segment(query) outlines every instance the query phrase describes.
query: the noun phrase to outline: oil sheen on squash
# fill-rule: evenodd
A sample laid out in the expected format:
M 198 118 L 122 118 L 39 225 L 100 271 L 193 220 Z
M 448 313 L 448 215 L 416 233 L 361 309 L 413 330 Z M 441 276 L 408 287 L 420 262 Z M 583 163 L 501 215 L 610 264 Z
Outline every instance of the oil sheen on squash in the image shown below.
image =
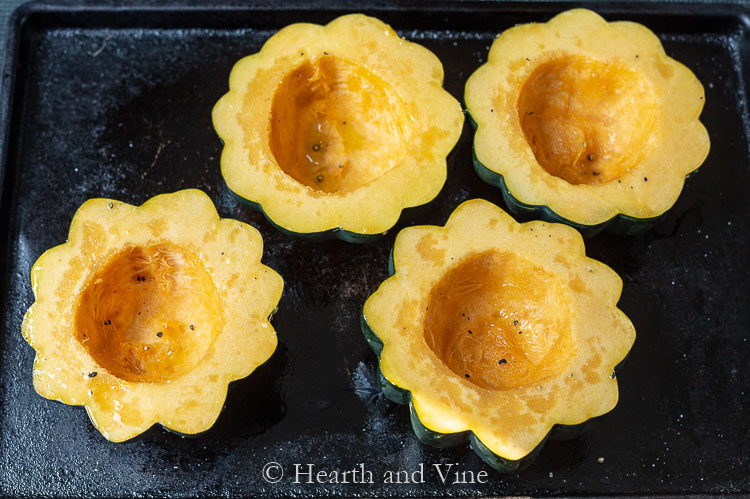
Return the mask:
M 648 81 L 632 70 L 619 63 L 598 61 L 580 56 L 568 56 L 554 59 L 539 65 L 524 83 L 519 96 L 517 105 L 521 128 L 539 163 L 547 172 L 572 184 L 598 184 L 617 180 L 642 161 L 652 150 L 661 117 L 656 94 Z
M 141 382 L 160 382 L 172 379 L 192 369 L 206 353 L 220 329 L 220 317 L 221 303 L 213 280 L 200 260 L 191 250 L 171 243 L 165 243 L 152 246 L 127 248 L 114 255 L 109 262 L 88 284 L 81 296 L 76 317 L 76 337 L 98 363 L 114 375 L 126 381 Z
M 427 344 L 452 372 L 481 387 L 494 390 L 506 390 L 536 382 L 561 371 L 565 366 L 572 347 L 571 328 L 565 290 L 551 274 L 516 255 L 492 250 L 470 256 L 447 272 L 431 291 L 425 319 L 424 333 Z
M 332 55 L 323 55 L 311 60 L 307 60 L 286 75 L 278 87 L 273 99 L 270 133 L 271 150 L 281 169 L 297 181 L 319 192 L 332 193 L 352 191 L 385 174 L 405 157 L 411 134 L 411 121 L 404 102 L 392 85 L 364 67 Z

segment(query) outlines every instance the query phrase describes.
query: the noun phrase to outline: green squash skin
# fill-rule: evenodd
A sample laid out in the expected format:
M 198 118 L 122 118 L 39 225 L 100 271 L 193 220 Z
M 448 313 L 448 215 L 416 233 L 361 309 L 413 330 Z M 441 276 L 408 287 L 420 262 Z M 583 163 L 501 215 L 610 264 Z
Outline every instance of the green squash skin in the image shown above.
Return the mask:
M 664 214 L 649 218 L 637 218 L 621 213 L 600 224 L 592 225 L 581 224 L 562 217 L 545 205 L 533 205 L 524 203 L 514 197 L 505 183 L 503 175 L 489 169 L 478 160 L 475 149 L 472 147 L 474 169 L 479 177 L 485 182 L 500 189 L 506 205 L 513 214 L 528 220 L 539 219 L 549 222 L 566 224 L 578 230 L 584 238 L 590 238 L 605 230 L 622 235 L 637 235 L 650 229 L 663 218 Z M 467 115 L 475 131 L 479 127 L 467 109 Z
M 225 185 L 227 189 L 236 200 L 242 204 L 246 205 L 257 211 L 261 212 L 268 221 L 278 230 L 288 236 L 297 238 L 313 242 L 318 242 L 333 239 L 339 239 L 346 242 L 357 243 L 367 243 L 375 241 L 386 235 L 387 231 L 376 234 L 361 234 L 348 231 L 339 228 L 335 228 L 324 231 L 307 233 L 300 233 L 292 231 L 276 224 L 267 214 L 259 203 L 249 200 L 232 190 L 225 181 Z M 223 139 L 219 137 L 223 148 L 225 144 Z
M 237 201 L 250 207 L 257 211 L 261 212 L 272 225 L 281 232 L 289 236 L 312 242 L 318 242 L 333 239 L 338 239 L 346 242 L 363 244 L 375 241 L 383 237 L 388 231 L 375 234 L 363 234 L 352 232 L 339 228 L 333 228 L 325 231 L 305 233 L 300 233 L 292 231 L 276 224 L 267 214 L 259 203 L 246 199 L 227 186 L 228 190 Z
M 311 242 L 319 242 L 334 239 L 338 239 L 350 243 L 365 244 L 377 241 L 386 235 L 390 229 L 381 233 L 367 234 L 363 234 L 349 231 L 339 228 L 335 228 L 320 232 L 302 233 L 295 232 L 278 225 L 268 216 L 259 203 L 248 200 L 235 192 L 227 186 L 227 189 L 235 200 L 263 214 L 264 216 L 276 229 L 290 237 L 296 238 Z M 435 202 L 436 197 L 424 204 L 402 209 L 400 220 L 404 218 L 407 219 L 415 218 L 429 212 Z
M 578 424 L 571 425 L 555 424 L 535 448 L 527 455 L 517 460 L 511 460 L 494 453 L 482 443 L 480 439 L 470 430 L 462 432 L 447 434 L 434 431 L 424 425 L 419 418 L 414 406 L 411 392 L 396 385 L 387 379 L 378 364 L 378 380 L 381 390 L 386 397 L 396 403 L 409 406 L 411 425 L 416 436 L 423 444 L 441 448 L 451 447 L 464 444 L 468 441 L 469 446 L 483 461 L 497 471 L 508 473 L 519 472 L 529 466 L 541 451 L 547 440 L 563 441 L 572 439 L 592 430 L 600 425 L 606 414 L 595 417 Z M 383 343 L 368 322 L 363 312 L 360 316 L 360 325 L 365 339 L 376 355 L 380 364 L 383 347 Z M 395 267 L 392 248 L 389 257 L 389 277 L 395 275 Z M 620 370 L 625 363 L 630 352 L 615 366 L 613 374 Z
M 264 216 L 276 229 L 290 237 L 296 238 L 312 242 L 319 242 L 337 238 L 345 242 L 363 244 L 377 241 L 387 234 L 392 227 L 382 233 L 364 234 L 344 230 L 340 227 L 318 232 L 302 233 L 292 231 L 276 224 L 267 214 L 260 204 L 245 198 L 231 189 L 225 180 L 224 184 L 234 199 L 241 203 L 257 211 L 261 212 Z M 414 218 L 428 213 L 442 190 L 442 186 L 440 191 L 430 200 L 423 204 L 402 208 L 399 220 L 403 218 Z M 456 156 L 456 150 L 455 145 L 446 157 L 446 170 L 449 170 Z M 224 147 L 224 141 L 219 137 L 220 142 Z
M 389 399 L 399 404 L 409 406 L 412 429 L 417 437 L 423 444 L 439 448 L 446 448 L 468 443 L 471 449 L 487 464 L 497 471 L 508 473 L 521 471 L 531 464 L 540 452 L 548 439 L 559 441 L 569 440 L 575 438 L 599 425 L 604 415 L 595 417 L 581 423 L 573 425 L 555 424 L 538 445 L 528 454 L 521 459 L 515 460 L 508 459 L 494 453 L 481 442 L 471 430 L 447 434 L 434 431 L 424 425 L 419 418 L 414 406 L 411 392 L 391 383 L 383 374 L 379 366 L 378 371 L 379 385 L 384 395 Z M 363 313 L 361 319 L 361 327 L 366 340 L 380 360 L 383 344 L 368 323 Z M 623 364 L 624 360 L 618 364 L 617 369 Z

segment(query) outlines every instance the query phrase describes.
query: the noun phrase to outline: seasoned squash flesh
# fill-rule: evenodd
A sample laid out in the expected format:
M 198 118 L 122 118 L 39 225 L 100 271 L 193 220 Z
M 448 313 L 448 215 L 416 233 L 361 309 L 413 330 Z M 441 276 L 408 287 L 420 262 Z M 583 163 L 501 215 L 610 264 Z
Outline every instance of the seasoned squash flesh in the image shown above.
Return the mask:
M 328 193 L 352 191 L 383 175 L 401 162 L 407 153 L 411 135 L 411 123 L 404 103 L 396 90 L 386 81 L 363 66 L 332 55 L 322 56 L 305 61 L 285 76 L 274 95 L 270 131 L 270 146 L 279 167 L 295 180 L 320 192 Z
M 655 92 L 648 80 L 622 64 L 573 55 L 553 59 L 538 66 L 526 80 L 520 92 L 517 105 L 519 118 L 524 135 L 540 165 L 550 174 L 573 184 L 596 184 L 616 181 L 641 162 L 653 151 L 660 119 L 660 105 Z
M 425 341 L 450 370 L 480 387 L 496 390 L 506 390 L 533 383 L 560 372 L 566 364 L 572 347 L 571 328 L 565 291 L 552 274 L 516 255 L 507 252 L 489 251 L 470 256 L 448 271 L 431 290 L 425 320 Z
M 171 243 L 163 243 L 157 245 L 124 249 L 114 255 L 106 266 L 90 280 L 80 297 L 76 318 L 76 338 L 98 363 L 120 379 L 135 382 L 163 382 L 190 371 L 204 356 L 221 329 L 221 301 L 213 280 L 198 256 L 190 249 Z

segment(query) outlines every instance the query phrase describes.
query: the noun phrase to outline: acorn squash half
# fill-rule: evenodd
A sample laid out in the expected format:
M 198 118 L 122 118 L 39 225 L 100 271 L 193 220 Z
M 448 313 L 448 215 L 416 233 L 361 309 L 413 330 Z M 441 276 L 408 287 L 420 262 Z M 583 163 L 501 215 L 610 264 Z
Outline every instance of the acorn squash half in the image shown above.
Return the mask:
M 231 192 L 262 211 L 270 221 L 284 232 L 318 238 L 336 237 L 350 241 L 367 241 L 393 227 L 404 208 L 425 204 L 437 196 L 446 179 L 446 157 L 460 137 L 464 117 L 459 102 L 442 88 L 443 68 L 436 56 L 425 48 L 398 37 L 388 25 L 372 17 L 356 14 L 339 17 L 327 25 L 294 24 L 279 31 L 267 41 L 260 52 L 240 60 L 231 71 L 228 91 L 213 109 L 213 123 L 224 144 L 221 160 L 222 174 Z
M 611 224 L 626 232 L 650 226 L 631 222 L 653 220 L 669 209 L 678 198 L 687 175 L 701 166 L 709 151 L 709 137 L 699 118 L 704 102 L 703 86 L 688 68 L 667 56 L 658 38 L 644 26 L 630 22 L 607 22 L 590 10 L 578 9 L 561 13 L 547 23 L 519 25 L 502 33 L 493 43 L 486 63 L 470 76 L 465 89 L 465 103 L 477 129 L 474 142 L 475 168 L 482 179 L 501 188 L 509 209 L 572 225 L 591 234 Z
M 223 406 L 229 382 L 247 376 L 273 354 L 278 340 L 269 320 L 282 294 L 283 281 L 277 273 L 260 263 L 263 239 L 254 227 L 234 220 L 220 219 L 209 197 L 197 189 L 156 196 L 139 207 L 108 199 L 91 199 L 82 205 L 73 218 L 67 242 L 45 252 L 32 267 L 31 278 L 35 301 L 26 313 L 22 328 L 23 337 L 36 351 L 33 372 L 34 389 L 44 397 L 72 405 L 84 405 L 95 427 L 110 441 L 123 441 L 143 432 L 156 423 L 180 433 L 195 434 L 212 427 Z
M 381 384 L 385 394 L 397 402 L 410 403 L 415 434 L 425 443 L 440 446 L 454 445 L 467 440 L 480 457 L 498 470 L 518 470 L 531 460 L 555 425 L 577 425 L 611 410 L 619 398 L 613 369 L 626 356 L 636 336 L 631 322 L 616 306 L 623 282 L 608 266 L 587 257 L 581 235 L 569 226 L 538 221 L 519 224 L 497 206 L 483 200 L 470 200 L 457 207 L 444 227 L 424 226 L 406 228 L 397 235 L 392 254 L 392 274 L 365 303 L 361 322 L 366 337 L 380 358 Z

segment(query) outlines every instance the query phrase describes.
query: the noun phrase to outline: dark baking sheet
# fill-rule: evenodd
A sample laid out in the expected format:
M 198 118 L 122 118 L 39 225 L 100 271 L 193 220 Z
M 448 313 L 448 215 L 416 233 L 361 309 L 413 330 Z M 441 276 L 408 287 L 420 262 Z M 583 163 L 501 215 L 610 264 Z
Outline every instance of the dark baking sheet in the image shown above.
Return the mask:
M 211 107 L 227 89 L 227 77 L 235 60 L 255 51 L 279 28 L 296 21 L 326 22 L 345 12 L 362 11 L 387 21 L 404 36 L 425 45 L 439 56 L 446 69 L 445 87 L 460 100 L 466 78 L 483 62 L 494 35 L 518 22 L 544 21 L 572 4 L 443 2 L 431 7 L 415 1 L 359 4 L 348 2 L 222 4 L 210 3 L 87 3 L 76 1 L 29 4 L 18 11 L 12 21 L 2 96 L 4 155 L 0 224 L 3 279 L 0 342 L 0 495 L 121 496 L 349 495 L 688 494 L 750 492 L 749 426 L 750 292 L 748 115 L 746 102 L 749 42 L 747 8 L 737 5 L 656 3 L 598 3 L 594 8 L 610 20 L 629 19 L 643 23 L 660 35 L 669 54 L 688 65 L 706 86 L 704 118 L 713 148 L 701 171 L 689 179 L 680 200 L 658 226 L 637 238 L 602 234 L 587 242 L 589 254 L 613 267 L 625 279 L 621 306 L 639 332 L 627 365 L 619 374 L 621 402 L 594 431 L 568 442 L 549 442 L 533 465 L 519 475 L 498 475 L 466 448 L 439 450 L 422 446 L 411 433 L 407 408 L 386 401 L 377 388 L 376 360 L 360 332 L 358 318 L 364 300 L 387 275 L 387 257 L 397 230 L 409 224 L 444 224 L 451 210 L 468 197 L 484 197 L 503 206 L 499 192 L 479 181 L 471 166 L 471 131 L 469 124 L 450 159 L 447 186 L 428 208 L 411 212 L 383 239 L 370 245 L 293 240 L 277 231 L 260 214 L 236 203 L 218 173 L 221 145 L 211 126 Z M 286 287 L 274 322 L 281 343 L 273 357 L 250 377 L 232 384 L 224 412 L 213 429 L 197 438 L 181 438 L 156 427 L 127 444 L 109 444 L 94 430 L 83 409 L 47 401 L 36 395 L 31 383 L 33 352 L 20 336 L 21 317 L 32 301 L 28 271 L 43 250 L 63 242 L 76 207 L 90 197 L 110 197 L 137 204 L 156 194 L 190 187 L 201 188 L 212 197 L 221 215 L 253 223 L 266 239 L 264 261 L 285 277 Z M 352 470 L 361 464 L 373 474 L 374 484 L 293 483 L 294 464 L 330 472 Z M 489 473 L 487 483 L 442 484 L 433 465 L 455 463 L 453 470 Z M 414 471 L 424 464 L 424 483 L 383 484 L 385 471 Z M 275 486 L 264 482 L 261 471 L 268 462 L 278 462 L 287 473 Z

